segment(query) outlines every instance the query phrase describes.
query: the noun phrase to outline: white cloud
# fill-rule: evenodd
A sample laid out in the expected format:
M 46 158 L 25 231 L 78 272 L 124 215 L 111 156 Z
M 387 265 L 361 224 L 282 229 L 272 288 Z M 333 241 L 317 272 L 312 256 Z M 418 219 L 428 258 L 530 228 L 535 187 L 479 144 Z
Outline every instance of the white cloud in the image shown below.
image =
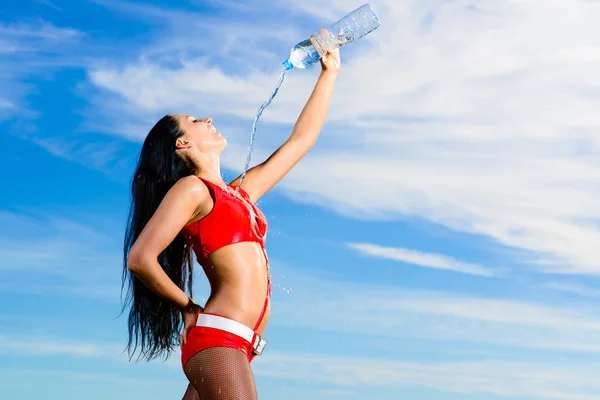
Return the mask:
M 13 109 L 15 108 L 15 105 L 11 102 L 7 100 L 0 98 L 0 108 Z
M 535 302 L 438 291 L 417 290 L 387 286 L 328 281 L 304 278 L 287 274 L 286 283 L 294 290 L 289 294 L 275 299 L 277 306 L 273 308 L 271 325 L 279 326 L 308 328 L 313 330 L 400 340 L 408 338 L 469 346 L 484 344 L 489 347 L 500 346 L 519 349 L 585 353 L 600 353 L 600 320 L 597 315 L 597 307 L 586 303 L 573 302 L 559 306 L 539 304 Z
M 15 294 L 21 294 L 25 291 L 29 294 L 34 294 L 38 296 L 61 296 L 81 298 L 113 302 L 118 302 L 121 296 L 121 289 L 119 285 L 109 286 L 105 284 L 92 284 L 90 281 L 85 284 L 72 284 L 64 283 L 55 285 L 49 284 L 34 284 L 28 283 L 24 289 L 22 282 L 13 282 L 8 283 L 0 283 L 0 292 Z
M 39 3 L 51 8 L 56 11 L 63 11 L 62 9 L 55 4 L 47 0 L 33 0 L 35 1 L 38 3 Z
M 87 168 L 101 171 L 107 178 L 128 184 L 131 177 L 124 173 L 135 155 L 123 152 L 123 144 L 115 141 L 110 142 L 104 141 L 93 141 L 89 136 L 83 139 L 79 136 L 65 138 L 65 135 L 52 137 L 47 135 L 24 134 L 16 131 L 15 136 L 27 139 L 45 149 L 48 153 L 77 163 Z
M 44 40 L 48 40 L 51 42 L 57 42 L 77 37 L 81 35 L 81 33 L 74 29 L 57 27 L 49 22 L 41 21 L 36 24 L 26 24 L 22 23 L 14 24 L 0 24 L 0 37 L 17 40 L 21 38 Z M 28 47 L 22 47 L 20 46 L 15 48 L 16 51 L 27 51 L 31 49 Z M 42 50 L 41 43 L 37 43 L 39 47 L 35 47 L 36 50 Z M 42 42 L 46 44 L 49 42 Z
M 350 388 L 354 390 L 380 388 L 397 390 L 416 386 L 463 394 L 492 394 L 502 396 L 517 396 L 527 398 L 590 400 L 596 399 L 600 393 L 600 385 L 595 372 L 598 366 L 587 364 L 557 364 L 551 365 L 539 363 L 513 362 L 498 360 L 439 362 L 412 362 L 350 357 L 331 356 L 323 354 L 287 354 L 265 353 L 256 364 L 256 375 L 279 379 L 323 382 L 343 388 Z
M 574 294 L 582 297 L 595 298 L 600 297 L 600 290 L 590 287 L 582 285 L 576 284 L 556 282 L 550 282 L 543 284 L 544 287 L 556 290 Z
M 342 51 L 344 62 L 322 142 L 279 186 L 296 200 L 326 206 L 352 217 L 390 219 L 407 215 L 419 217 L 457 230 L 487 236 L 501 244 L 530 251 L 538 269 L 547 272 L 600 273 L 600 230 L 596 222 L 600 214 L 599 193 L 596 183 L 600 178 L 600 141 L 595 133 L 600 126 L 598 90 L 600 59 L 600 32 L 594 16 L 600 12 L 599 3 L 577 0 L 572 2 L 542 1 L 525 2 L 460 0 L 455 2 L 381 1 L 373 4 L 382 16 L 382 28 Z M 202 110 L 223 117 L 234 116 L 249 121 L 276 81 L 276 71 L 260 72 L 244 58 L 256 48 L 251 46 L 239 50 L 239 58 L 219 67 L 210 58 L 188 56 L 175 67 L 166 66 L 161 57 L 123 65 L 93 68 L 90 73 L 92 83 L 122 99 L 125 112 L 157 116 L 165 110 L 185 109 Z M 264 117 L 258 143 L 269 147 L 286 135 L 265 135 L 267 122 L 293 123 L 310 91 L 315 71 L 292 71 L 277 99 Z M 287 2 L 281 5 L 302 13 L 338 18 L 359 4 L 336 1 L 325 4 L 313 0 L 301 3 Z M 256 40 L 274 66 L 286 55 L 278 41 L 276 55 L 267 41 Z M 245 134 L 230 139 L 246 144 Z M 142 137 L 146 131 L 141 130 L 131 136 Z M 290 37 L 290 46 L 301 37 Z M 242 39 L 234 34 L 233 44 Z
M 50 377 L 55 383 L 57 379 L 69 379 L 63 384 L 68 385 L 78 381 L 95 381 L 107 383 L 125 383 L 129 385 L 134 384 L 139 384 L 145 387 L 152 385 L 156 385 L 159 381 L 158 379 L 131 378 L 116 374 L 107 373 L 87 372 L 69 370 L 43 369 L 18 369 L 13 368 L 2 370 L 2 378 L 12 376 L 17 379 L 36 377 L 38 378 L 45 377 Z M 165 380 L 160 380 L 160 384 L 174 384 L 172 383 L 182 384 L 179 382 Z
M 278 18 L 268 18 L 273 10 L 272 5 L 261 7 L 258 3 L 250 4 L 220 0 L 208 4 L 201 2 L 199 10 L 193 7 L 169 8 L 135 2 L 95 0 L 97 4 L 119 13 L 151 23 L 155 28 L 152 43 L 138 43 L 139 61 L 145 62 L 176 65 L 199 59 L 206 62 L 222 62 L 231 63 L 235 66 L 240 65 L 252 68 L 247 61 L 249 55 L 253 55 L 255 59 L 261 60 L 275 57 L 268 46 L 282 41 L 294 40 L 299 34 L 294 24 L 281 24 L 281 13 Z M 227 18 L 221 18 L 206 9 L 226 9 Z M 189 34 L 193 31 L 194 35 Z
M 464 262 L 451 257 L 438 254 L 426 253 L 402 248 L 384 247 L 367 243 L 349 243 L 347 246 L 369 256 L 390 259 L 424 267 L 458 272 L 467 274 L 491 277 L 497 276 L 498 272 L 490 268 L 481 265 Z
M 137 360 L 139 353 L 139 349 L 131 361 L 127 352 L 125 341 L 121 344 L 101 343 L 88 343 L 77 340 L 73 340 L 66 338 L 59 339 L 52 337 L 53 333 L 50 331 L 45 331 L 43 336 L 36 336 L 15 334 L 11 335 L 0 335 L 0 355 L 16 358 L 45 357 L 63 357 L 102 358 L 121 364 L 130 364 Z M 165 366 L 172 370 L 181 370 L 181 353 L 178 347 L 170 355 L 168 359 L 159 358 L 149 361 L 144 360 L 144 364 L 149 365 Z
M 33 85 L 26 81 L 33 76 L 51 73 L 57 69 L 73 64 L 73 59 L 82 58 L 78 55 L 66 55 L 83 36 L 80 32 L 71 28 L 58 27 L 46 21 L 39 20 L 34 23 L 17 22 L 8 24 L 0 22 L 0 85 L 3 89 L 3 98 L 0 98 L 0 120 L 25 115 L 31 116 L 32 112 L 28 110 L 25 99 L 28 93 L 33 90 Z M 80 60 L 79 65 L 84 64 Z
M 6 355 L 31 356 L 49 356 L 62 355 L 92 357 L 101 357 L 118 354 L 123 349 L 118 349 L 114 347 L 99 346 L 94 344 L 68 341 L 53 341 L 46 339 L 37 338 L 0 336 L 0 352 Z
M 174 70 L 165 70 L 159 66 L 146 63 L 117 70 L 98 69 L 91 72 L 90 78 L 93 83 L 121 96 L 130 112 L 144 111 L 144 115 L 164 113 L 168 110 L 186 110 L 193 106 L 207 114 L 221 113 L 249 118 L 256 114 L 257 104 L 264 101 L 267 96 L 267 88 L 272 84 L 273 80 L 262 74 L 246 77 L 229 77 L 219 69 L 200 62 L 188 62 L 184 67 Z M 138 139 L 148 132 L 143 130 L 137 130 L 126 134 Z M 162 95 L 174 91 L 177 95 L 166 98 Z M 129 81 L 126 86 L 122 86 L 122 79 Z
M 119 239 L 99 231 L 80 221 L 86 217 L 79 215 L 77 221 L 60 216 L 36 212 L 16 213 L 0 210 L 0 224 L 6 228 L 0 232 L 0 270 L 3 274 L 0 290 L 7 292 L 19 291 L 19 293 L 65 295 L 85 298 L 108 299 L 114 294 L 114 300 L 118 302 L 120 290 L 120 274 L 114 274 L 122 265 L 121 256 L 118 249 L 120 245 Z M 32 271 L 36 274 L 26 273 Z

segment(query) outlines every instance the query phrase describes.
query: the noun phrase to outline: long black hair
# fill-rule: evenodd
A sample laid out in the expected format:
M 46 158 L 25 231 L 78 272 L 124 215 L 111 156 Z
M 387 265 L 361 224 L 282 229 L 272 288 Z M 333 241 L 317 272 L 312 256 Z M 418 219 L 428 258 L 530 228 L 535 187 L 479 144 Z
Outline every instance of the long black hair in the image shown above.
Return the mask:
M 176 153 L 176 141 L 183 133 L 174 117 L 167 115 L 158 121 L 150 131 L 143 144 L 136 169 L 132 181 L 131 194 L 132 198 L 127 223 L 124 241 L 122 289 L 128 284 L 127 295 L 123 303 L 123 312 L 129 305 L 128 330 L 129 336 L 127 346 L 128 353 L 131 360 L 139 345 L 140 351 L 139 358 L 150 360 L 163 355 L 167 359 L 174 346 L 179 345 L 179 331 L 181 324 L 180 312 L 169 302 L 163 299 L 150 290 L 127 268 L 128 256 L 130 249 L 158 207 L 169 189 L 180 179 L 194 173 L 190 163 Z M 179 288 L 185 291 L 185 287 L 192 297 L 192 281 L 193 263 L 190 249 L 183 237 L 179 234 L 172 242 L 158 257 L 158 262 L 166 273 Z

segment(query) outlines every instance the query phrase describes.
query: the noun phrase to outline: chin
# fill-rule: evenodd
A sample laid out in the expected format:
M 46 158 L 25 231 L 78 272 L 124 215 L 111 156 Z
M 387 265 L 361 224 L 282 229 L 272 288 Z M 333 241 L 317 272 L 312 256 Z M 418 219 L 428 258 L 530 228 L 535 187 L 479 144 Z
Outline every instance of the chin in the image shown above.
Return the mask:
M 220 144 L 219 148 L 219 152 L 222 152 L 225 148 L 227 144 L 227 140 L 224 138 L 223 138 L 221 143 Z

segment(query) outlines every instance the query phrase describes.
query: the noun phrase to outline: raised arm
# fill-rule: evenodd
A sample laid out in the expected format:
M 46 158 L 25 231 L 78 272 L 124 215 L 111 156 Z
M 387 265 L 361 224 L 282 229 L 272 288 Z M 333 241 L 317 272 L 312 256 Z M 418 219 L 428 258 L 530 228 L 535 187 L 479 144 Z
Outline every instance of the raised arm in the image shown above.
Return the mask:
M 322 70 L 314 89 L 299 117 L 288 140 L 282 145 L 265 161 L 249 170 L 242 184 L 243 189 L 248 193 L 252 201 L 256 201 L 276 184 L 293 168 L 315 143 L 320 133 L 326 117 L 340 65 L 339 49 L 327 53 L 321 60 Z M 230 183 L 235 186 L 239 185 L 241 175 Z

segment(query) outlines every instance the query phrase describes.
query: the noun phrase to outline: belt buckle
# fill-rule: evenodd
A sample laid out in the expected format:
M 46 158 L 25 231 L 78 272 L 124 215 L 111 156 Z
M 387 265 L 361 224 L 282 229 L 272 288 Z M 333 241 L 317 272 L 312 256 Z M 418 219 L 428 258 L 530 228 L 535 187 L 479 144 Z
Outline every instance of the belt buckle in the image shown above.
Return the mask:
M 267 340 L 263 337 L 257 334 L 253 345 L 253 354 L 260 356 L 262 353 L 267 343 Z

